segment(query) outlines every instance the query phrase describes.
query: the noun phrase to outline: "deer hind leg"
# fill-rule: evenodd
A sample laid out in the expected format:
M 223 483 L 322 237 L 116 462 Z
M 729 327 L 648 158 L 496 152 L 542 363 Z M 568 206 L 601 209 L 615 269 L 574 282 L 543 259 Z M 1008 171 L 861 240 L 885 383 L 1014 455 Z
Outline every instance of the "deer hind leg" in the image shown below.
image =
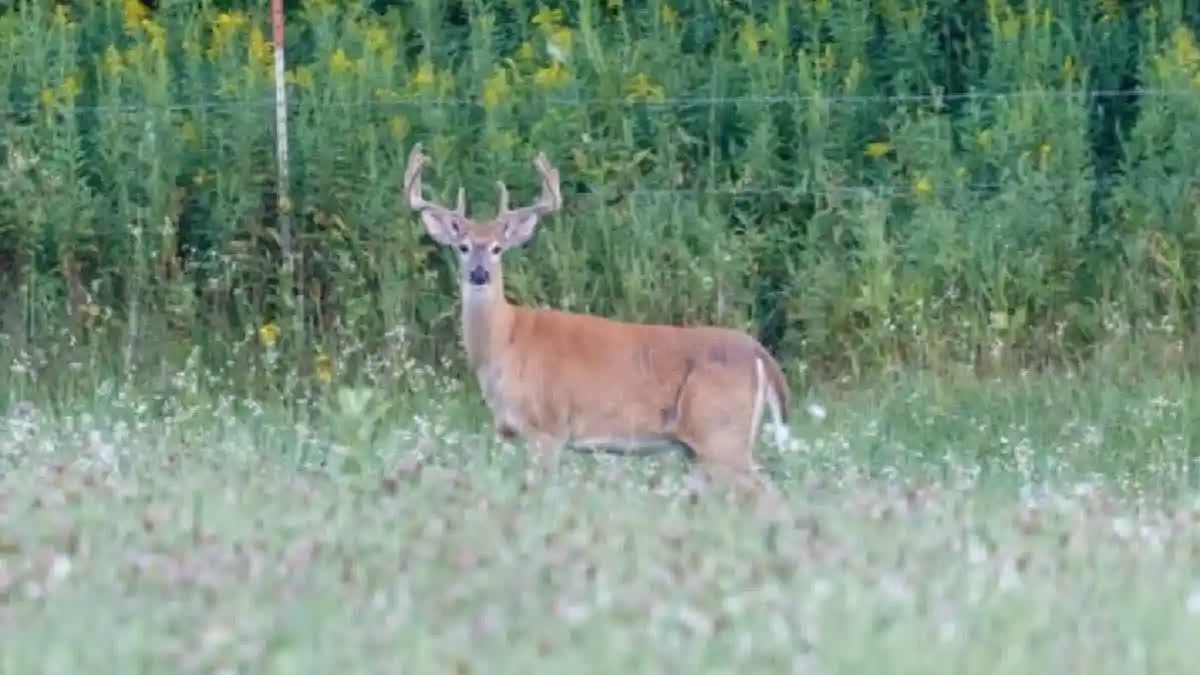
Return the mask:
M 775 491 L 771 481 L 754 463 L 751 450 L 745 447 L 743 441 L 734 434 L 727 435 L 721 434 L 706 439 L 703 453 L 697 452 L 697 460 L 708 472 L 718 479 L 731 485 L 740 491 L 757 497 Z
M 552 473 L 557 471 L 562 448 L 565 444 L 565 441 L 552 434 L 532 430 L 528 430 L 521 434 L 534 461 L 541 471 Z
M 693 450 L 698 463 L 712 478 L 735 488 L 741 493 L 760 497 L 777 492 L 770 480 L 756 468 L 753 456 L 753 441 L 762 407 L 762 390 L 759 382 L 734 373 L 709 371 L 695 373 L 684 394 L 677 436 Z

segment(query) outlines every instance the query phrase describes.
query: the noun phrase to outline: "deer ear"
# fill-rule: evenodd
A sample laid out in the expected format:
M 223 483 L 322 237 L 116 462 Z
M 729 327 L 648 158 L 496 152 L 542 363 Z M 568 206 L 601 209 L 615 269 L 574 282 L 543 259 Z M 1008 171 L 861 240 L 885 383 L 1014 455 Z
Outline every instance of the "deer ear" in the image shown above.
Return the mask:
M 503 236 L 507 247 L 517 247 L 525 244 L 534 234 L 540 218 L 537 213 L 518 213 L 505 220 L 503 227 Z
M 453 214 L 433 209 L 425 209 L 420 212 L 420 217 L 428 234 L 441 245 L 451 246 L 459 242 L 463 235 L 463 230 L 457 218 Z

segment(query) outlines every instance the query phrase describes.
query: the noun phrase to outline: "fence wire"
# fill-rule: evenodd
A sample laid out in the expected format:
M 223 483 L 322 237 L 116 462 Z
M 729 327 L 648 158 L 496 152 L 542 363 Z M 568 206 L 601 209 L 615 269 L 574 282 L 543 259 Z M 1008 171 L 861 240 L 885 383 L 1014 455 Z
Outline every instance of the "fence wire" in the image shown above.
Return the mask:
M 610 97 L 551 97 L 530 99 L 529 103 L 560 107 L 611 106 L 661 108 L 680 108 L 751 104 L 807 104 L 817 103 L 849 106 L 876 103 L 935 103 L 982 100 L 1001 100 L 1039 97 L 1057 99 L 1170 98 L 1196 98 L 1195 89 L 1132 88 L 1128 89 L 1044 89 L 1036 88 L 1004 91 L 977 91 L 945 93 L 848 95 L 803 94 L 673 97 L 651 100 Z M 201 111 L 221 111 L 275 107 L 274 93 L 259 98 L 217 101 L 213 100 L 155 103 L 78 105 L 71 108 L 76 111 L 99 114 L 135 114 L 153 110 L 164 110 L 170 112 Z M 315 101 L 300 97 L 289 97 L 288 106 L 291 110 L 313 108 L 376 108 L 483 107 L 479 98 L 426 98 L 397 100 Z M 28 114 L 40 109 L 41 103 L 30 102 L 0 108 L 0 114 Z
M 850 95 L 792 94 L 765 95 L 674 97 L 653 101 L 632 100 L 611 97 L 547 98 L 532 100 L 543 105 L 568 107 L 591 106 L 609 106 L 665 108 L 755 104 L 761 105 L 819 103 L 850 106 L 871 103 L 913 103 L 973 100 L 1003 100 L 1034 97 L 1054 99 L 1105 99 L 1139 97 L 1160 98 L 1180 97 L 1195 98 L 1195 89 L 1130 88 L 1126 89 L 1029 89 L 1002 91 L 976 91 L 951 93 Z M 894 198 L 912 194 L 913 185 L 887 182 L 864 184 L 839 185 L 808 178 L 793 184 L 722 186 L 701 185 L 672 188 L 650 187 L 623 191 L 602 189 L 596 192 L 575 195 L 574 199 L 617 201 L 625 199 L 658 200 L 703 196 L 730 198 L 756 196 L 798 198 L 815 195 L 836 195 L 843 198 Z M 71 110 L 100 115 L 137 115 L 152 111 L 181 112 L 193 111 L 220 112 L 261 108 L 265 124 L 270 124 L 269 114 L 277 105 L 273 91 L 260 98 L 238 100 L 72 106 Z M 392 101 L 367 100 L 353 101 L 322 101 L 288 98 L 288 107 L 293 113 L 314 108 L 342 109 L 363 108 L 384 109 L 482 106 L 477 100 L 462 98 L 420 99 Z M 1052 193 L 1073 189 L 1107 189 L 1122 181 L 1124 176 L 1113 176 L 1063 179 L 1044 175 L 1039 181 L 1015 184 L 1024 196 L 1037 189 Z M 938 183 L 935 189 L 939 194 L 954 193 L 975 196 L 992 194 L 1015 187 L 1011 182 Z M 0 114 L 20 114 L 36 111 L 40 105 L 32 103 L 0 108 Z M 1195 180 L 1183 177 L 1170 182 L 1185 187 L 1198 187 Z

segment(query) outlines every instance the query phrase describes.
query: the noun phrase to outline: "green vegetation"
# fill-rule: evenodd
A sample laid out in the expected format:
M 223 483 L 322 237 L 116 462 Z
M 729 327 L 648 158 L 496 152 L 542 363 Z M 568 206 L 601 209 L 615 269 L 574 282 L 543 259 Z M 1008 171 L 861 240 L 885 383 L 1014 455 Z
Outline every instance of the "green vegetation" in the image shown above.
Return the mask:
M 494 207 L 493 179 L 502 175 L 521 200 L 537 188 L 530 158 L 543 148 L 562 169 L 566 207 L 509 266 L 513 299 L 641 320 L 708 321 L 753 329 L 780 355 L 794 379 L 813 373 L 866 375 L 903 366 L 1005 368 L 1081 362 L 1101 350 L 1128 347 L 1174 366 L 1190 362 L 1198 250 L 1192 181 L 1198 167 L 1200 53 L 1185 3 L 987 2 L 967 9 L 943 0 L 771 2 L 750 12 L 731 3 L 706 1 L 578 2 L 556 10 L 530 2 L 412 2 L 377 11 L 321 0 L 296 4 L 287 17 L 292 216 L 298 267 L 284 267 L 275 199 L 274 110 L 267 4 L 232 10 L 205 3 L 165 2 L 152 13 L 135 0 L 58 5 L 24 3 L 0 16 L 2 113 L 0 117 L 0 268 L 4 275 L 3 352 L 113 375 L 176 368 L 194 347 L 203 363 L 243 372 L 254 350 L 236 348 L 266 324 L 278 329 L 279 372 L 239 384 L 261 394 L 267 387 L 309 387 L 322 359 L 339 382 L 354 382 L 368 354 L 396 347 L 388 332 L 403 331 L 406 355 L 424 363 L 457 358 L 450 259 L 431 245 L 396 198 L 404 157 L 419 139 L 435 159 L 430 196 L 448 200 L 464 184 L 472 211 L 486 216 Z
M 297 2 L 287 13 L 292 267 L 286 263 L 277 203 L 271 44 L 265 3 L 94 1 L 0 9 L 0 632 L 3 672 L 909 672 L 914 673 L 1187 672 L 1200 634 L 1200 397 L 1192 375 L 1200 241 L 1194 180 L 1200 166 L 1200 59 L 1194 3 L 900 0 L 729 2 L 722 0 L 581 1 L 557 9 L 529 1 Z M 777 514 L 709 492 L 675 455 L 636 459 L 566 454 L 557 476 L 538 477 L 521 447 L 494 439 L 476 386 L 461 367 L 453 257 L 431 245 L 398 199 L 404 158 L 418 140 L 433 158 L 426 195 L 448 202 L 463 184 L 472 213 L 491 214 L 497 176 L 523 201 L 537 189 L 531 158 L 544 149 L 561 170 L 565 203 L 527 249 L 507 255 L 511 298 L 639 321 L 711 322 L 753 330 L 779 355 L 797 397 L 791 447 L 760 446 L 758 457 L 785 497 Z

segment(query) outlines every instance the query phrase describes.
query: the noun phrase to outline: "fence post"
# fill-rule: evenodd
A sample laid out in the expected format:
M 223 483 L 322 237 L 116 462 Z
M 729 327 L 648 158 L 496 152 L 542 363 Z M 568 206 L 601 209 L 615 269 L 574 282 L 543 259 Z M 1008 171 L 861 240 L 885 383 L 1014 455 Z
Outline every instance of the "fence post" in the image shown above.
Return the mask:
M 283 0 L 272 0 L 272 11 L 274 54 L 274 75 L 276 127 L 277 177 L 277 203 L 281 244 L 285 261 L 290 261 L 291 249 L 291 205 L 289 191 L 288 156 L 287 107 L 287 93 L 285 83 L 285 58 Z
M 294 353 L 298 356 L 302 354 L 305 341 L 305 327 L 302 260 L 302 253 L 295 251 L 292 227 L 293 205 L 291 201 L 289 187 L 287 94 L 286 85 L 283 0 L 271 0 L 271 8 L 273 28 L 275 109 L 277 168 L 277 213 L 282 261 L 279 282 L 279 296 L 281 304 L 291 316 Z

